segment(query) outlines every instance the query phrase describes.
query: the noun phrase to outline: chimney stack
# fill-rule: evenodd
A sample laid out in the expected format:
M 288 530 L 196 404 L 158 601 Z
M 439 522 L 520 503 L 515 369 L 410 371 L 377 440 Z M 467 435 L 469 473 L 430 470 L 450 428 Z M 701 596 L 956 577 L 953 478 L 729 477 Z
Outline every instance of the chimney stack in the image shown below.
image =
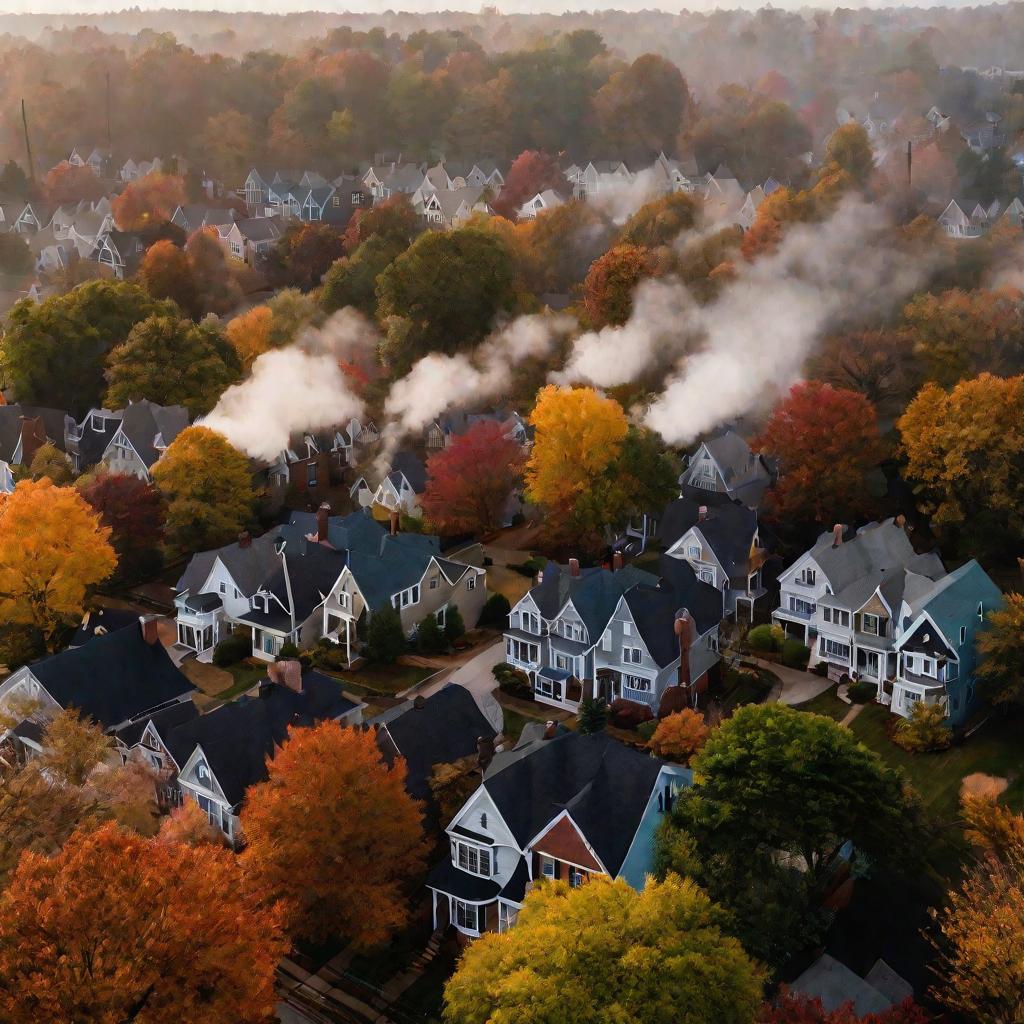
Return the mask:
M 700 505 L 698 511 L 698 521 L 702 522 L 706 520 L 708 512 L 708 507 L 704 505 Z
M 623 567 L 623 556 L 621 551 L 616 551 L 613 553 L 612 564 L 612 571 L 617 572 L 621 571 Z
M 484 772 L 493 760 L 495 753 L 494 737 L 479 736 L 477 740 L 477 765 Z
M 393 537 L 399 533 L 400 514 L 397 509 L 390 512 L 390 533 Z
M 278 683 L 299 694 L 303 693 L 302 668 L 300 661 L 292 659 L 277 662 L 275 666 L 276 670 L 271 677 Z
M 570 576 L 577 579 L 580 575 L 580 566 L 578 558 L 569 558 L 569 566 Z
M 556 723 L 552 720 L 548 720 L 545 724 L 545 729 L 543 735 L 543 739 L 548 740 L 552 739 L 555 737 L 557 729 Z
M 833 526 L 833 548 L 840 546 L 843 542 L 843 536 L 845 528 L 843 524 L 838 523 Z
M 248 530 L 243 530 L 238 537 L 238 545 L 240 549 L 245 549 L 251 547 L 252 537 Z
M 678 673 L 678 685 L 688 691 L 692 682 L 690 674 L 689 652 L 692 641 L 692 619 L 687 609 L 683 609 L 678 613 L 674 623 L 674 631 L 678 639 L 680 658 Z
M 426 699 L 421 693 L 414 698 L 413 703 L 413 708 L 416 710 L 421 710 L 425 707 L 426 703 Z
M 150 645 L 155 645 L 159 642 L 158 625 L 158 617 L 153 615 L 140 616 L 140 626 L 143 638 L 146 643 Z
M 329 503 L 325 502 L 318 507 L 316 514 L 317 528 L 317 542 L 323 544 L 328 542 L 329 519 L 331 511 L 331 507 Z

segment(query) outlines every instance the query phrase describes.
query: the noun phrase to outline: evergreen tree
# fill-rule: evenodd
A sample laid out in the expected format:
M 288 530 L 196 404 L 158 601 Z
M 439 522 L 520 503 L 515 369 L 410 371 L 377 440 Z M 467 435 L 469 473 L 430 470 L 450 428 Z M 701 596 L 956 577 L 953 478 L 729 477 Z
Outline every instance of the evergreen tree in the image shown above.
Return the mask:
M 368 626 L 366 652 L 369 660 L 383 664 L 393 663 L 407 648 L 407 641 L 398 611 L 389 604 L 373 613 Z
M 452 605 L 447 609 L 444 633 L 449 643 L 453 643 L 464 636 L 466 631 L 465 624 L 460 611 L 457 606 Z
M 605 701 L 601 698 L 584 698 L 581 702 L 579 716 L 579 733 L 586 735 L 602 732 L 607 725 L 608 715 L 608 708 Z

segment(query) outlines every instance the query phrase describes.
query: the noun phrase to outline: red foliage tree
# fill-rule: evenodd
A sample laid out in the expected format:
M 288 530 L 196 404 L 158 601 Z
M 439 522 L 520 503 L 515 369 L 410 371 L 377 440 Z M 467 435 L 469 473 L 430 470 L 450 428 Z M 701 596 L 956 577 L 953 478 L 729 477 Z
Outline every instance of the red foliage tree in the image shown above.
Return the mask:
M 509 497 L 521 476 L 524 464 L 523 452 L 518 442 L 505 436 L 505 431 L 499 423 L 486 420 L 477 423 L 453 440 L 450 446 L 428 459 L 428 480 L 422 503 L 427 518 L 441 531 L 447 533 L 484 533 L 499 526 Z
M 541 151 L 526 149 L 513 162 L 506 177 L 505 184 L 493 205 L 494 211 L 508 218 L 514 218 L 523 203 L 543 190 L 552 189 L 565 196 L 571 195 L 571 189 L 564 174 L 559 167 L 556 158 Z
M 75 166 L 63 161 L 53 167 L 46 175 L 43 185 L 47 201 L 54 204 L 76 203 L 83 200 L 94 201 L 100 198 L 104 193 L 104 186 L 89 166 Z
M 881 1013 L 871 1013 L 859 1018 L 850 1002 L 832 1011 L 827 1011 L 820 1000 L 789 992 L 784 987 L 774 1006 L 767 1004 L 758 1024 L 927 1024 L 928 1018 L 922 1008 L 909 999 Z
M 172 299 L 186 316 L 195 316 L 199 311 L 198 286 L 192 264 L 185 252 L 171 241 L 164 239 L 153 243 L 146 251 L 139 266 L 137 274 L 139 281 L 154 299 Z
M 638 284 L 651 270 L 651 254 L 645 247 L 632 245 L 617 245 L 593 262 L 584 283 L 584 307 L 592 326 L 599 329 L 607 325 L 621 325 L 628 319 L 633 307 L 633 294 Z
M 186 190 L 183 178 L 159 172 L 152 172 L 126 186 L 122 193 L 112 201 L 112 210 L 115 222 L 120 230 L 140 230 L 156 223 L 169 220 L 177 207 L 186 201 Z
M 104 471 L 89 479 L 81 488 L 82 497 L 100 515 L 102 524 L 111 530 L 111 542 L 118 556 L 118 574 L 125 579 L 134 579 L 159 565 L 159 552 L 163 537 L 165 506 L 162 497 L 153 485 L 132 475 L 110 473 Z
M 275 252 L 278 268 L 286 283 L 307 291 L 319 286 L 324 275 L 334 262 L 346 253 L 341 233 L 328 225 L 310 223 L 289 231 L 278 243 Z
M 885 453 L 878 428 L 875 408 L 864 395 L 815 381 L 799 382 L 775 408 L 760 437 L 754 441 L 754 448 L 779 459 L 779 483 L 767 494 L 766 513 L 778 522 L 830 525 L 834 522 L 846 522 L 870 512 L 873 503 L 866 476 L 879 465 Z

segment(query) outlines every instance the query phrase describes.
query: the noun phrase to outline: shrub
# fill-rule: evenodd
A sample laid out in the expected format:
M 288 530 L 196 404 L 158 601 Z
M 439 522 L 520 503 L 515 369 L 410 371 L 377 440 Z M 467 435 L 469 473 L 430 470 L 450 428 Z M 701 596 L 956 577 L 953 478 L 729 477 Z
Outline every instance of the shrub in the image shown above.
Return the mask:
M 786 637 L 784 631 L 780 626 L 764 624 L 753 628 L 747 633 L 747 641 L 751 649 L 768 652 L 774 652 L 780 650 Z
M 601 698 L 585 698 L 581 701 L 578 719 L 579 732 L 584 735 L 600 732 L 605 729 L 608 719 L 608 708 L 606 702 Z
M 610 716 L 611 724 L 619 728 L 630 730 L 636 730 L 640 724 L 652 720 L 654 716 L 650 706 L 618 697 L 610 706 Z
M 822 677 L 827 676 L 828 670 L 828 663 L 824 661 L 818 661 L 809 671 L 817 676 Z
M 230 634 L 224 638 L 216 645 L 213 656 L 213 664 L 218 667 L 225 667 L 235 664 L 252 653 L 251 639 L 247 634 L 240 632 Z
M 509 565 L 509 568 L 527 577 L 534 577 L 538 573 L 542 571 L 547 563 L 546 559 L 536 556 L 527 560 L 523 563 Z
M 910 718 L 899 720 L 893 734 L 893 740 L 902 748 L 910 752 L 920 752 L 939 751 L 948 749 L 952 742 L 952 730 L 945 724 L 946 710 L 943 703 L 927 704 L 923 701 L 918 701 L 913 706 Z
M 874 699 L 877 693 L 877 686 L 873 683 L 866 681 L 857 681 L 849 684 L 847 688 L 847 695 L 853 703 L 860 704 L 865 704 Z
M 534 697 L 534 692 L 528 677 L 524 672 L 504 663 L 500 663 L 492 668 L 492 672 L 502 692 L 519 699 L 532 701 Z
M 454 643 L 463 637 L 466 632 L 465 624 L 458 606 L 451 605 L 446 612 L 446 618 L 444 630 L 444 635 L 449 643 Z
M 643 740 L 648 743 L 655 732 L 659 724 L 655 718 L 638 725 L 636 731 L 639 737 Z
M 425 654 L 437 654 L 446 651 L 448 646 L 446 638 L 440 627 L 434 614 L 428 614 L 418 625 L 416 638 L 418 650 Z
M 382 664 L 391 664 L 407 650 L 407 641 L 398 611 L 391 604 L 385 604 L 371 616 L 367 630 L 366 654 L 370 660 Z
M 495 593 L 488 598 L 484 605 L 478 622 L 479 626 L 492 626 L 498 628 L 504 628 L 508 623 L 508 616 L 511 609 L 510 602 L 503 594 Z
M 339 644 L 334 644 L 328 641 L 322 641 L 311 653 L 311 662 L 315 667 L 333 671 L 342 671 L 348 667 L 348 661 L 345 647 Z
M 805 670 L 811 653 L 809 648 L 798 640 L 788 638 L 783 641 L 782 650 L 782 664 L 795 669 Z
M 298 647 L 292 641 L 288 641 L 283 644 L 277 657 L 277 660 L 288 660 L 298 658 L 300 653 Z
M 704 745 L 708 735 L 708 729 L 701 713 L 692 709 L 683 709 L 661 719 L 648 745 L 657 756 L 685 763 Z

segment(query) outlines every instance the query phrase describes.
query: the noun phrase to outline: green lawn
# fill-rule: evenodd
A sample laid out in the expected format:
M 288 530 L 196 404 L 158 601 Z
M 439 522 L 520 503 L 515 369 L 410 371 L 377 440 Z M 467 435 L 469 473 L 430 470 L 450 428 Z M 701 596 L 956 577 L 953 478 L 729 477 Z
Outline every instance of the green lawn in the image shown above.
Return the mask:
M 355 670 L 349 670 L 329 673 L 343 680 L 357 692 L 364 694 L 380 694 L 395 695 L 420 682 L 435 673 L 436 669 L 395 664 L 393 665 L 367 665 Z
M 837 721 L 842 720 L 851 709 L 852 705 L 847 704 L 839 699 L 836 695 L 836 685 L 832 687 L 811 700 L 795 706 L 797 710 L 809 712 L 829 717 Z
M 226 671 L 232 675 L 234 682 L 224 690 L 214 695 L 217 700 L 230 701 L 252 687 L 267 674 L 267 665 L 254 666 L 247 664 L 243 661 L 227 667 Z

